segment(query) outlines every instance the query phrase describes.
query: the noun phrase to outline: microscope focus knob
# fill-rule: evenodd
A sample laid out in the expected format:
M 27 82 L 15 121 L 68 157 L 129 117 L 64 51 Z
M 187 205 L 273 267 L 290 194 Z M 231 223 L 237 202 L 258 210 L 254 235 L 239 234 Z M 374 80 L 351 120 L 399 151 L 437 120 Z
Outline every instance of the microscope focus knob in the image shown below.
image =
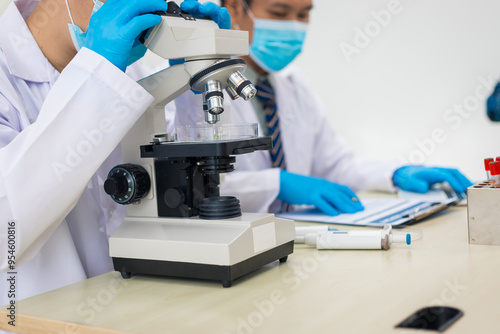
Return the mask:
M 115 202 L 125 205 L 137 202 L 147 195 L 151 187 L 151 183 L 149 175 L 145 169 L 141 166 L 133 164 L 123 164 L 113 167 L 108 174 L 108 177 L 104 184 L 104 189 L 107 194 L 110 195 Z

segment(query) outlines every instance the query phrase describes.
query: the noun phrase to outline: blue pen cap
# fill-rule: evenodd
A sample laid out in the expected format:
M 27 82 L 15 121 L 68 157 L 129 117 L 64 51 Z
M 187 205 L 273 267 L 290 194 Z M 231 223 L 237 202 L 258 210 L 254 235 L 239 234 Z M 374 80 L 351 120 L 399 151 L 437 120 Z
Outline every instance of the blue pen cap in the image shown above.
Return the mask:
M 406 236 L 406 241 L 407 245 L 411 245 L 411 236 L 412 235 L 408 234 Z

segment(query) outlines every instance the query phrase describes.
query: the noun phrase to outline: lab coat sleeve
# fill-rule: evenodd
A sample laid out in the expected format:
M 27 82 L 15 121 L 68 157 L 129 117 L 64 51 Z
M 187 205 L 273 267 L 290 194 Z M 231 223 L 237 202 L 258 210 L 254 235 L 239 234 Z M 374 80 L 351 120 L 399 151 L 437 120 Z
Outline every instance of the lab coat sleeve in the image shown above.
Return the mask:
M 153 97 L 134 81 L 106 60 L 92 51 L 83 48 L 61 74 L 44 101 L 37 120 L 16 135 L 16 124 L 9 124 L 9 118 L 2 118 L 0 125 L 0 133 L 2 137 L 14 136 L 9 143 L 1 142 L 0 155 L 0 244 L 6 246 L 8 238 L 7 223 L 13 220 L 16 224 L 16 267 L 30 260 L 36 254 L 76 203 L 92 176 L 139 117 L 153 101 Z M 0 273 L 8 270 L 6 251 L 2 246 L 2 255 L 0 255 Z M 0 110 L 13 107 L 4 98 L 1 102 Z
M 318 97 L 312 99 L 315 105 L 311 108 L 318 111 L 317 123 L 315 128 L 317 129 L 313 156 L 317 162 L 313 164 L 312 171 L 312 175 L 330 180 L 332 182 L 338 183 L 346 185 L 355 191 L 364 190 L 373 190 L 393 192 L 395 189 L 392 180 L 392 176 L 395 170 L 401 166 L 401 162 L 394 159 L 386 159 L 368 158 L 357 156 L 348 146 L 345 140 L 333 130 L 326 117 L 321 103 Z M 310 93 L 316 95 L 314 92 Z

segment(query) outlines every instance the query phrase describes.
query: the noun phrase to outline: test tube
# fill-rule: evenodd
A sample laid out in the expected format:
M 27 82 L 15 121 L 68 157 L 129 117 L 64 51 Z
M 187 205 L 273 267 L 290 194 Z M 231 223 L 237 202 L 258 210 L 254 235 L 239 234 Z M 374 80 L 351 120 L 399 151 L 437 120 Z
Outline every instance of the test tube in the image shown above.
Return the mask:
M 495 160 L 492 158 L 485 158 L 484 161 L 484 165 L 486 173 L 487 179 L 486 177 L 486 182 L 490 181 L 490 162 L 492 162 Z
M 500 161 L 493 161 L 495 162 L 490 162 L 490 171 L 493 183 L 492 187 L 496 188 L 500 188 Z

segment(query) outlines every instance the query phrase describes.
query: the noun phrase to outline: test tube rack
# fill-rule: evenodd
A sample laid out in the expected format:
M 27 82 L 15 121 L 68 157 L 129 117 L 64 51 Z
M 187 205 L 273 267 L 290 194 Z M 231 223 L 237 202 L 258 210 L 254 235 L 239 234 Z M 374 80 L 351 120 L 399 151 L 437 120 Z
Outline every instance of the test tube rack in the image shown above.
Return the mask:
M 472 185 L 467 189 L 468 229 L 469 244 L 488 245 L 500 245 L 500 188 L 495 188 L 491 181 L 485 181 L 485 182 Z

